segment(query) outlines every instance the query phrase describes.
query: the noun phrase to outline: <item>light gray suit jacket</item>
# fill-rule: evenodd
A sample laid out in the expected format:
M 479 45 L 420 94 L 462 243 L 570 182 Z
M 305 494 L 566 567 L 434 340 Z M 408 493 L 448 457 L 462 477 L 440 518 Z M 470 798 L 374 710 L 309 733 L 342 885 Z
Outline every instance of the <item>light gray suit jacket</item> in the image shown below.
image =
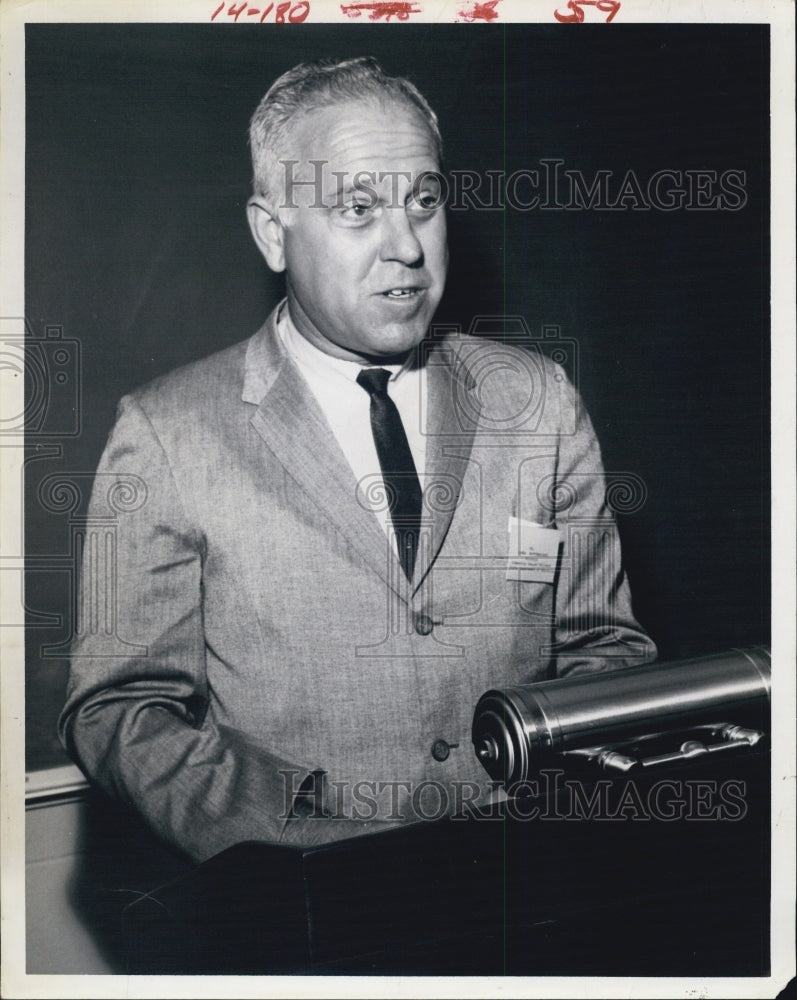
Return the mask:
M 427 435 L 425 526 L 411 585 L 369 504 L 379 501 L 378 478 L 358 485 L 312 394 L 281 346 L 273 315 L 250 340 L 156 380 L 124 399 L 99 468 L 87 526 L 79 621 L 60 736 L 76 760 L 103 788 L 133 803 L 160 834 L 199 860 L 245 839 L 279 840 L 294 790 L 311 771 L 324 770 L 328 809 L 363 818 L 426 817 L 486 795 L 491 788 L 469 741 L 475 701 L 488 688 L 650 661 L 656 651 L 633 618 L 595 434 L 576 393 L 561 370 L 538 354 L 467 336 L 447 336 L 422 344 L 419 363 L 427 364 L 427 389 L 419 417 Z M 563 540 L 553 583 L 508 580 L 509 516 L 560 528 Z

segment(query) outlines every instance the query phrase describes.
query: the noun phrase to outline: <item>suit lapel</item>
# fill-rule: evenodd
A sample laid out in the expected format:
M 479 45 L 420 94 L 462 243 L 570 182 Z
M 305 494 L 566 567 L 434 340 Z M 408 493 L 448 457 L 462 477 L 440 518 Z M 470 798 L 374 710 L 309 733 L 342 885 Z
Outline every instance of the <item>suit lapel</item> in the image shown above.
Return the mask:
M 264 327 L 251 341 L 247 353 L 243 400 L 258 405 L 251 424 L 297 484 L 310 496 L 322 515 L 327 517 L 375 572 L 404 599 L 407 589 L 398 559 L 389 548 L 387 538 L 373 513 L 357 501 L 355 476 L 311 391 L 284 351 L 276 329 L 276 309 Z
M 426 342 L 420 346 L 427 370 L 426 455 L 426 469 L 424 487 L 424 529 L 413 578 L 413 589 L 417 590 L 427 575 L 443 544 L 460 497 L 479 417 L 479 405 L 473 377 L 458 356 L 455 348 L 456 340 Z
M 356 500 L 356 479 L 311 391 L 285 352 L 276 329 L 277 308 L 249 343 L 242 399 L 258 406 L 251 423 L 290 475 L 378 575 L 405 601 L 408 597 L 406 582 L 397 557 L 373 513 Z M 420 344 L 420 356 L 427 369 L 425 414 L 427 439 L 424 491 L 424 529 L 411 585 L 414 593 L 427 575 L 446 537 L 460 495 L 478 421 L 479 409 L 474 378 L 456 355 L 455 340 Z

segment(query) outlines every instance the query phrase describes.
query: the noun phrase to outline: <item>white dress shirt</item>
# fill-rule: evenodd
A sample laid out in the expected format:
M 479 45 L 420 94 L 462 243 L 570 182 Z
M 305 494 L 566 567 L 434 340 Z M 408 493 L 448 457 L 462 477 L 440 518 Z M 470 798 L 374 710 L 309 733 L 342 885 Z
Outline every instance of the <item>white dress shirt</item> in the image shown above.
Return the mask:
M 426 442 L 422 416 L 422 402 L 425 398 L 426 380 L 425 368 L 414 365 L 411 356 L 404 364 L 366 365 L 328 355 L 307 340 L 296 328 L 285 303 L 279 316 L 277 328 L 286 350 L 304 378 L 320 407 L 360 486 L 359 499 L 365 504 L 365 497 L 382 495 L 382 476 L 370 423 L 370 395 L 356 380 L 362 368 L 383 368 L 392 372 L 387 392 L 395 404 L 402 421 L 422 488 L 424 483 Z M 369 505 L 387 534 L 392 530 L 389 512 L 383 502 Z

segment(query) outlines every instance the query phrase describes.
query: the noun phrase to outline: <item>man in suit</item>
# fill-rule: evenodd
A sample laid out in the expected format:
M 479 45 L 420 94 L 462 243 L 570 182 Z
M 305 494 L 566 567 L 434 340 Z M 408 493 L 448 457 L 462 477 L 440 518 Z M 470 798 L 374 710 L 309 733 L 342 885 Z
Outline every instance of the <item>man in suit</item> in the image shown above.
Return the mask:
M 82 580 L 82 608 L 60 733 L 71 754 L 100 786 L 136 806 L 157 832 L 199 861 L 245 839 L 312 844 L 459 811 L 487 801 L 494 790 L 469 744 L 475 701 L 488 688 L 647 662 L 656 651 L 633 617 L 596 438 L 575 390 L 560 369 L 540 354 L 474 337 L 429 333 L 443 289 L 448 256 L 440 171 L 441 143 L 436 116 L 412 83 L 388 76 L 369 58 L 331 65 L 303 64 L 278 79 L 258 107 L 251 128 L 255 191 L 247 207 L 252 234 L 269 267 L 286 275 L 286 298 L 251 339 L 168 375 L 124 398 L 98 471 L 89 518 L 113 528 L 108 558 L 87 544 Z M 110 631 L 92 613 L 100 593 L 113 611 Z

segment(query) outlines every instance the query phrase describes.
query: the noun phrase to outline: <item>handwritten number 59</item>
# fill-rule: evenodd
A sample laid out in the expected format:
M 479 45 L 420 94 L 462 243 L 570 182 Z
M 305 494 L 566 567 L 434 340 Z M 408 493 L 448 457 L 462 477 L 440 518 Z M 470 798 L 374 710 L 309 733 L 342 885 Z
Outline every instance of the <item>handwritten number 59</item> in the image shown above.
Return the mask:
M 585 19 L 584 7 L 595 7 L 603 13 L 608 14 L 604 23 L 611 22 L 621 7 L 619 0 L 568 0 L 566 7 L 569 13 L 560 13 L 559 8 L 554 11 L 554 18 L 561 23 L 583 23 Z

